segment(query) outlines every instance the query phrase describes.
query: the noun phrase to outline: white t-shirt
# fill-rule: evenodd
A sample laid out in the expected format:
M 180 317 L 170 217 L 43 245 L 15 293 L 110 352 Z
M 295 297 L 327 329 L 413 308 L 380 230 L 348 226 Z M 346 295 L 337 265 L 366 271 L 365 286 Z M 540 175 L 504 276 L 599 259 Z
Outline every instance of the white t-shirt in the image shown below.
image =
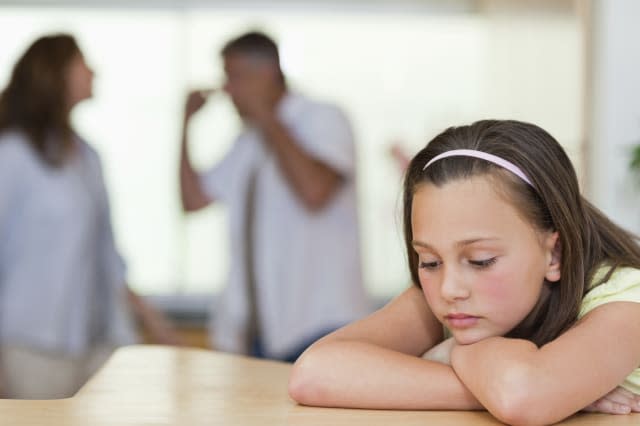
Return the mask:
M 84 355 L 98 344 L 127 344 L 135 342 L 135 332 L 126 300 L 125 285 L 125 266 L 115 247 L 112 232 L 107 194 L 97 153 L 84 142 L 77 139 L 78 152 L 61 167 L 50 167 L 43 162 L 21 132 L 7 131 L 0 134 L 0 346 L 9 345 L 73 356 Z
M 272 153 L 267 150 L 260 134 L 253 128 L 244 129 L 222 161 L 201 177 L 204 189 L 212 199 L 228 204 L 231 242 L 231 264 L 228 284 L 218 299 L 212 315 L 213 343 L 220 350 L 243 353 L 247 351 L 245 337 L 248 309 L 245 279 L 245 243 L 244 238 L 246 189 L 253 168 L 257 174 L 254 228 L 254 248 L 256 297 L 260 314 L 260 335 L 268 355 L 284 355 L 318 333 L 347 323 L 368 313 L 369 303 L 362 284 L 356 199 L 354 143 L 350 125 L 343 113 L 334 106 L 313 102 L 299 95 L 287 94 L 278 106 L 278 115 L 298 143 L 310 154 L 341 173 L 344 182 L 325 208 L 316 212 L 309 211 L 293 192 Z

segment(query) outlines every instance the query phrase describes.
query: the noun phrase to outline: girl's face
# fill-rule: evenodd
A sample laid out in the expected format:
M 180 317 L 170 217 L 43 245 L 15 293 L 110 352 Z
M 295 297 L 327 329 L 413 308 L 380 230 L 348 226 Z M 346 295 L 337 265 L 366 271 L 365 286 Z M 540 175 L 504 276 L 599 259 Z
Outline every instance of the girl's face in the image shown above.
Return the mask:
M 419 278 L 426 299 L 434 314 L 452 333 L 458 344 L 471 344 L 488 337 L 504 335 L 516 326 L 532 311 L 544 291 L 544 279 L 553 282 L 560 280 L 560 261 L 554 249 L 558 237 L 557 233 L 538 231 L 521 217 L 516 209 L 494 189 L 495 183 L 484 175 L 467 179 L 450 182 L 439 188 L 431 184 L 420 185 L 413 197 L 412 214 L 413 246 L 419 257 Z
M 72 108 L 78 103 L 92 96 L 93 86 L 93 81 L 94 73 L 87 65 L 82 54 L 78 53 L 71 61 L 68 66 L 66 75 L 67 83 L 67 101 L 70 108 Z

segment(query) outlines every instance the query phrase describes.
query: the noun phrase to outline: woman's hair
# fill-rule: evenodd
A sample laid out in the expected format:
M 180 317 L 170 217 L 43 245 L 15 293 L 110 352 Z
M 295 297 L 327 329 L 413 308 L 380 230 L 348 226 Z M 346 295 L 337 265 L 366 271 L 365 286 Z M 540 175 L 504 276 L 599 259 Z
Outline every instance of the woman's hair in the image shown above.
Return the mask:
M 26 134 L 36 151 L 46 163 L 54 166 L 62 164 L 72 144 L 73 132 L 70 122 L 70 111 L 67 103 L 68 83 L 66 77 L 67 70 L 74 57 L 81 53 L 73 36 L 62 34 L 57 34 L 42 37 L 34 41 L 14 66 L 8 85 L 0 95 L 0 131 L 12 128 L 21 130 Z
M 549 297 L 522 322 L 511 331 L 508 336 L 528 339 L 540 346 L 554 339 L 566 330 L 576 321 L 582 300 L 597 268 L 605 262 L 612 266 L 610 274 L 616 266 L 640 267 L 640 248 L 637 244 L 637 237 L 619 227 L 581 196 L 575 171 L 568 157 L 558 142 L 544 130 L 532 124 L 506 120 L 484 120 L 465 126 L 449 128 L 437 136 L 412 159 L 406 173 L 404 185 L 404 233 L 410 271 L 414 283 L 420 287 L 418 275 L 418 257 L 412 246 L 413 236 L 411 222 L 413 197 L 419 185 L 429 183 L 439 187 L 451 181 L 478 176 L 487 176 L 495 183 L 497 191 L 507 199 L 526 220 L 539 231 L 558 231 L 561 254 L 561 278 L 559 282 L 549 286 Z M 471 149 L 495 155 L 517 165 L 531 181 L 530 185 L 509 171 L 486 160 L 459 156 L 440 159 L 423 170 L 428 161 L 441 153 L 457 149 Z

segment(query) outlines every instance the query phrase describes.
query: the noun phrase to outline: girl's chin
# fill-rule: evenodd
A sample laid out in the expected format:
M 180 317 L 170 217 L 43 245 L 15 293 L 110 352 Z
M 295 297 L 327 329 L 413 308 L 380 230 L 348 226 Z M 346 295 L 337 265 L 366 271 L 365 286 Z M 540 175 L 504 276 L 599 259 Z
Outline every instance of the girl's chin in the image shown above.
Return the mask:
M 489 334 L 483 335 L 468 333 L 461 332 L 453 334 L 454 339 L 455 339 L 457 344 L 462 345 L 468 345 L 480 342 L 481 341 L 490 337 L 495 337 Z

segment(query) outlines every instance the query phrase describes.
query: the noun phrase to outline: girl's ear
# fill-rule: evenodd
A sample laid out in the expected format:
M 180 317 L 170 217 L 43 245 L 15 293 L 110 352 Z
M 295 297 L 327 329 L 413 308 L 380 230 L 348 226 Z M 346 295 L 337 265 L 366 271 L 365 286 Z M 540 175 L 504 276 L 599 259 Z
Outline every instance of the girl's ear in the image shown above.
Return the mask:
M 559 234 L 557 231 L 548 235 L 545 246 L 547 247 L 548 259 L 547 268 L 545 276 L 546 280 L 550 282 L 556 282 L 560 280 L 561 276 L 561 268 L 562 256 L 561 243 L 559 238 Z

